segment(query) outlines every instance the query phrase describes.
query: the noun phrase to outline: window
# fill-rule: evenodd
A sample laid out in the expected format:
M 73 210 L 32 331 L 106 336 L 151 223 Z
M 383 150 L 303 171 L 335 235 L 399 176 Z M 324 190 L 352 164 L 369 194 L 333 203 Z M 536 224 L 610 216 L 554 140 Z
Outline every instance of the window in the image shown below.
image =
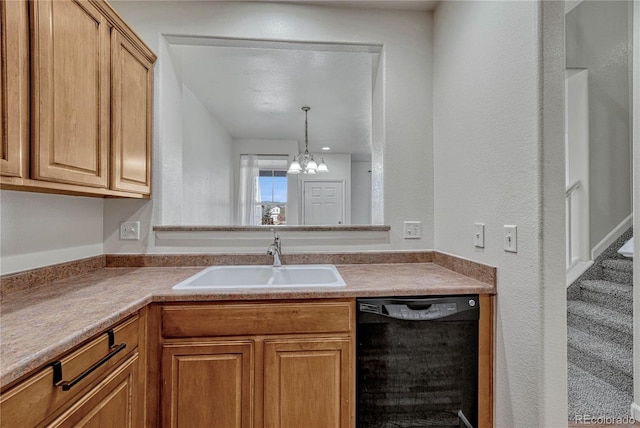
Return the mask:
M 260 210 L 249 224 L 276 225 L 282 225 L 286 224 L 287 189 L 288 180 L 286 171 L 288 167 L 288 156 L 284 155 L 252 155 L 253 160 L 257 158 L 257 190 L 253 204 L 258 206 Z M 241 155 L 241 166 L 244 159 L 247 164 L 247 159 L 250 155 Z
M 287 175 L 286 170 L 263 169 L 261 168 L 259 174 L 259 183 L 262 208 L 263 212 L 262 217 L 262 224 L 286 224 L 287 181 Z

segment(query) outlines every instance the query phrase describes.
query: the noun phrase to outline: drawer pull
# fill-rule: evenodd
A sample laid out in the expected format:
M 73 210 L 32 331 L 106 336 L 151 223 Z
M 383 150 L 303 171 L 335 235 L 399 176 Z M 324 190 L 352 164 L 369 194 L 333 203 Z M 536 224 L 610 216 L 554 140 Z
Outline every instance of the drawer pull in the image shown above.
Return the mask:
M 114 331 L 110 329 L 107 333 L 109 337 L 109 346 L 110 352 L 104 357 L 95 363 L 85 371 L 79 375 L 74 379 L 70 381 L 63 381 L 62 364 L 59 360 L 52 363 L 53 371 L 53 382 L 54 386 L 61 386 L 63 391 L 68 391 L 74 386 L 121 351 L 126 348 L 126 342 L 119 345 L 115 345 Z

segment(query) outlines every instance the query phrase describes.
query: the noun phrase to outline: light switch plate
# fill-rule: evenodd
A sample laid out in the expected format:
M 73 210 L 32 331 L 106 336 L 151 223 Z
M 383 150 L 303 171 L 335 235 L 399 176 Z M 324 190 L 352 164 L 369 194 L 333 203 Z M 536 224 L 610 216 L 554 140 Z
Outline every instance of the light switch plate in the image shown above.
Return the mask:
M 509 252 L 517 253 L 517 226 L 513 225 L 504 225 L 504 251 Z
M 140 240 L 140 224 L 139 220 L 134 222 L 120 222 L 120 240 Z
M 474 223 L 474 246 L 478 248 L 484 248 L 485 244 L 484 233 L 485 225 L 482 223 Z

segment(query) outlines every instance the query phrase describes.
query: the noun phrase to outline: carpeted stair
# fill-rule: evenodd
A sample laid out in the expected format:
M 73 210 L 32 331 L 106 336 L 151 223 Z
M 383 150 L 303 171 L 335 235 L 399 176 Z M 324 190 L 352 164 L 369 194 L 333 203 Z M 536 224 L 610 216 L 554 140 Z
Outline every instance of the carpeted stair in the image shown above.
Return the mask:
M 573 283 L 567 290 L 569 421 L 585 415 L 596 417 L 624 417 L 629 415 L 633 391 L 633 361 L 632 350 L 633 344 L 632 309 L 633 261 L 618 254 L 617 250 L 632 236 L 631 228 L 610 246 L 595 262 L 593 266 Z

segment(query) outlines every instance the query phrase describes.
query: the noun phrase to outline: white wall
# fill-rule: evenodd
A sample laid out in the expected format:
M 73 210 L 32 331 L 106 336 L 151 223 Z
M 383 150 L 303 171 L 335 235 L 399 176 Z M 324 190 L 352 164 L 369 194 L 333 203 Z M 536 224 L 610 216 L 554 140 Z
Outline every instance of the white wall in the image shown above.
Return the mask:
M 0 194 L 0 274 L 7 274 L 49 265 L 103 254 L 103 200 L 99 198 L 64 196 L 2 190 Z
M 371 193 L 372 183 L 371 170 L 372 166 L 370 161 L 353 161 L 351 165 L 351 177 L 352 181 L 351 190 L 351 223 L 356 225 L 363 224 L 371 224 L 371 212 L 372 204 Z
M 567 425 L 566 350 L 566 302 L 564 282 L 564 237 L 563 94 L 564 68 L 562 58 L 553 54 L 562 48 L 563 2 L 456 1 L 440 3 L 435 12 L 434 33 L 435 249 L 497 266 L 498 280 L 496 335 L 495 421 L 497 427 L 558 427 Z M 503 252 L 503 225 L 517 225 L 518 254 Z M 473 222 L 485 223 L 485 249 L 473 247 Z
M 384 164 L 385 142 L 385 125 L 386 121 L 385 116 L 385 76 L 384 72 L 386 65 L 386 57 L 383 50 L 381 55 L 373 89 L 372 112 L 372 153 L 371 164 L 372 175 L 371 196 L 372 224 L 377 225 L 385 224 L 384 214 L 384 202 L 385 190 L 384 181 L 385 173 Z M 433 185 L 430 180 L 426 185 L 427 193 L 433 195 Z M 432 196 L 429 202 L 433 202 L 433 196 Z
M 427 249 L 433 247 L 433 205 L 431 69 L 431 14 L 426 12 L 370 10 L 299 5 L 240 2 L 203 2 L 127 1 L 113 3 L 114 7 L 159 56 L 156 66 L 156 77 L 164 72 L 167 54 L 161 34 L 187 34 L 262 39 L 308 41 L 332 43 L 364 43 L 384 45 L 383 59 L 385 92 L 377 97 L 384 107 L 384 124 L 380 127 L 383 134 L 378 140 L 384 140 L 384 186 L 378 184 L 377 191 L 383 186 L 384 222 L 391 225 L 391 242 L 382 248 L 377 244 L 370 247 L 339 247 L 335 249 Z M 150 239 L 147 244 L 140 242 L 136 252 L 197 251 L 236 251 L 227 245 L 166 247 Z M 423 221 L 423 240 L 402 240 L 402 222 L 409 219 Z M 105 219 L 105 227 L 123 220 L 126 213 L 120 213 L 114 206 L 119 204 L 110 200 L 105 202 L 109 216 L 117 217 Z M 163 192 L 171 178 L 162 176 L 161 181 L 166 184 L 153 197 L 152 219 L 157 217 L 158 206 L 163 204 Z M 155 121 L 162 110 L 162 88 L 156 84 Z M 154 149 L 157 153 L 166 140 L 164 129 L 154 136 Z M 123 247 L 120 243 L 106 242 L 106 251 L 111 252 Z M 164 174 L 163 163 L 154 163 L 154 175 Z M 150 233 L 151 223 L 145 223 L 144 235 L 153 238 Z M 244 247 L 238 251 L 262 251 L 262 247 L 253 249 Z M 298 251 L 315 250 L 311 247 L 297 247 Z M 165 81 L 161 75 L 157 82 Z
M 182 98 L 183 132 L 182 153 L 182 181 L 183 185 L 182 204 L 182 223 L 194 225 L 217 225 L 232 224 L 233 213 L 232 200 L 233 176 L 232 138 L 188 87 L 183 85 Z
M 589 163 L 590 249 L 594 247 L 632 213 L 631 186 L 632 182 L 630 156 L 631 151 L 630 98 L 630 83 L 629 70 L 631 55 L 631 46 L 628 31 L 628 3 L 624 1 L 583 1 L 566 15 L 566 64 L 568 68 L 585 68 L 589 70 Z
M 182 206 L 173 202 L 182 200 L 182 135 L 182 91 L 183 87 L 177 66 L 178 62 L 173 60 L 169 43 L 160 39 L 156 53 L 165 59 L 161 62 L 157 63 L 155 68 L 154 87 L 153 148 L 152 167 L 152 195 L 154 201 L 148 203 L 154 205 L 154 224 L 176 224 L 181 222 L 182 216 Z M 134 218 L 128 219 L 119 214 L 120 221 L 131 220 L 137 220 Z M 118 202 L 113 201 L 104 206 L 119 205 Z M 158 193 L 165 197 L 157 198 Z M 157 102 L 158 98 L 164 102 Z M 164 171 L 160 175 L 157 171 Z
M 385 43 L 381 63 L 388 68 L 378 76 L 387 86 L 374 94 L 374 113 L 385 119 L 374 130 L 374 160 L 384 151 L 384 183 L 374 183 L 373 189 L 385 202 L 385 222 L 391 224 L 393 235 L 390 245 L 374 245 L 369 249 L 434 248 L 498 266 L 496 369 L 496 427 L 566 426 L 566 333 L 564 329 L 563 215 L 562 134 L 548 125 L 548 116 L 562 118 L 562 110 L 544 109 L 550 92 L 562 97 L 562 84 L 548 88 L 563 77 L 546 76 L 542 86 L 541 42 L 550 44 L 542 53 L 545 61 L 562 49 L 556 20 L 562 21 L 562 2 L 524 2 L 441 2 L 436 12 L 435 59 L 432 52 L 432 17 L 428 13 L 349 10 L 289 5 L 144 2 L 122 2 L 114 5 L 161 57 L 156 69 L 156 99 L 179 89 L 158 83 L 178 80 L 159 32 L 208 34 L 218 36 Z M 38 265 L 40 251 L 52 258 L 81 249 L 75 259 L 95 254 L 103 239 L 106 253 L 210 251 L 247 251 L 237 247 L 222 248 L 158 245 L 150 231 L 152 224 L 161 224 L 162 193 L 174 187 L 176 178 L 166 173 L 174 140 L 182 135 L 181 123 L 157 120 L 169 117 L 173 105 L 156 104 L 154 122 L 154 197 L 152 201 L 80 198 L 1 191 L 2 274 L 17 269 L 18 262 L 5 271 L 5 260 L 14 259 L 31 268 Z M 142 241 L 118 241 L 118 225 L 121 220 L 140 220 L 143 225 Z M 519 254 L 502 253 L 502 224 L 518 224 Z M 399 240 L 404 219 L 423 219 L 423 240 Z M 472 248 L 472 223 L 481 220 L 487 225 L 485 251 Z M 436 63 L 434 104 L 439 114 L 432 120 L 432 63 Z M 636 205 L 640 199 L 640 177 L 636 174 Z M 432 131 L 438 143 L 433 154 Z M 546 119 L 544 133 L 540 130 L 542 116 Z M 104 230 L 102 234 L 102 205 L 104 204 Z M 636 285 L 636 310 L 640 287 Z M 636 383 L 636 402 L 640 394 Z M 636 371 L 640 372 L 637 354 Z

